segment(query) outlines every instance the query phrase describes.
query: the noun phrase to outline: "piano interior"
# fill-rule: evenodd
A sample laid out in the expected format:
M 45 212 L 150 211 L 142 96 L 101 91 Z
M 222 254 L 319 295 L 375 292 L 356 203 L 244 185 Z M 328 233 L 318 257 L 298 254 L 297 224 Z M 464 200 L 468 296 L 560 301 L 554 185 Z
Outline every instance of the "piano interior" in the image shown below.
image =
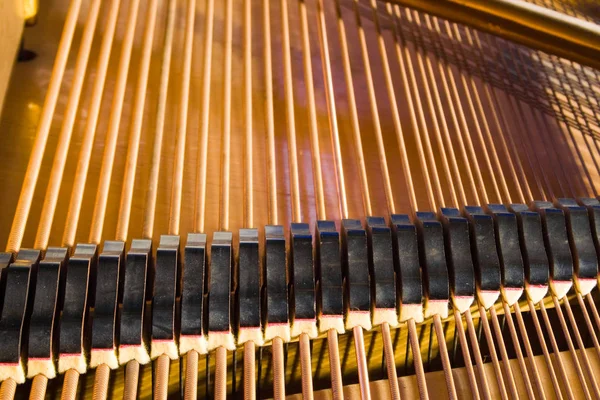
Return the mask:
M 42 1 L 0 1 L 6 20 L 0 72 L 0 111 L 0 188 L 0 244 L 6 248 L 0 255 L 0 399 L 105 398 L 382 399 L 473 398 L 600 399 L 600 328 L 598 278 L 600 230 L 600 8 L 594 0 L 514 0 L 417 2 L 412 0 L 56 0 Z

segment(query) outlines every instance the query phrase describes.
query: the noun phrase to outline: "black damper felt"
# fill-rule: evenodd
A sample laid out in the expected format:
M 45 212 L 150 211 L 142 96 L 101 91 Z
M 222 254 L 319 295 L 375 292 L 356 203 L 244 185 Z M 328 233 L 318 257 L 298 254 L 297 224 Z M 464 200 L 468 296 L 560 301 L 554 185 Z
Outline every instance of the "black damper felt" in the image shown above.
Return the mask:
M 259 238 L 257 229 L 240 229 L 239 260 L 239 326 L 246 328 L 261 328 L 261 278 L 260 274 L 261 270 L 259 254 Z
M 470 246 L 469 228 L 467 219 L 462 217 L 459 210 L 454 208 L 442 208 L 440 219 L 444 228 L 444 238 L 450 285 L 451 291 L 454 296 L 463 297 L 471 297 L 475 295 L 475 275 Z
M 560 281 L 571 281 L 573 276 L 574 266 L 567 232 L 565 215 L 563 211 L 555 207 L 552 203 L 543 201 L 537 201 L 533 203 L 533 209 L 537 211 L 541 217 L 546 251 L 550 265 L 550 273 L 553 280 Z
M 118 345 L 118 322 L 117 317 L 118 305 L 121 299 L 122 291 L 121 266 L 124 260 L 124 242 L 118 241 L 105 241 L 103 251 L 98 258 L 97 279 L 94 314 L 92 322 L 92 349 L 111 349 Z
M 152 240 L 141 239 L 137 240 L 133 240 L 126 258 L 123 288 L 123 303 L 120 322 L 120 345 L 141 345 L 148 339 L 145 335 L 150 321 L 147 317 L 146 304 L 146 299 L 152 298 L 152 279 L 153 275 L 149 269 L 152 263 L 151 256 L 151 252 Z
M 592 235 L 589 216 L 587 208 L 578 204 L 574 199 L 557 199 L 555 205 L 564 211 L 567 223 L 567 230 L 572 254 L 574 261 L 575 272 L 579 279 L 591 279 L 596 280 L 598 273 L 598 259 Z
M 27 350 L 28 330 L 35 289 L 35 282 L 40 252 L 36 250 L 25 249 L 20 251 L 15 261 L 5 270 L 6 278 L 3 306 L 0 321 L 0 363 L 18 363 L 27 359 Z
M 320 280 L 321 302 L 321 310 L 322 314 L 327 315 L 342 316 L 344 311 L 343 304 L 343 278 L 340 249 L 340 236 L 333 221 L 318 221 L 316 229 L 317 242 L 316 251 L 316 275 Z
M 74 255 L 69 259 L 66 274 L 65 297 L 60 324 L 59 348 L 60 354 L 79 354 L 87 352 L 90 336 L 89 332 L 90 322 L 89 309 L 94 306 L 97 254 L 96 245 L 88 244 L 78 244 L 76 248 Z
M 408 215 L 393 214 L 391 217 L 391 222 L 393 234 L 392 238 L 394 253 L 394 257 L 399 277 L 399 287 L 401 304 L 421 304 L 423 299 L 423 292 L 418 250 L 418 238 L 415 225 L 410 222 Z
M 342 221 L 342 236 L 343 262 L 348 295 L 347 302 L 349 311 L 370 311 L 371 307 L 371 298 L 370 279 L 368 257 L 368 242 L 366 232 L 359 220 L 346 219 Z
M 65 264 L 67 260 L 68 253 L 66 248 L 51 248 L 47 249 L 44 260 L 40 261 L 38 268 L 37 281 L 29 332 L 28 357 L 33 358 L 53 358 L 57 357 L 58 335 L 58 328 L 60 324 L 60 311 L 63 307 L 64 297 L 64 289 L 66 270 Z
M 475 206 L 468 206 L 463 209 L 469 223 L 472 254 L 476 277 L 481 291 L 499 291 L 501 286 L 501 280 L 500 263 L 497 252 L 493 220 L 491 216 L 486 214 L 481 207 Z
M 315 279 L 313 263 L 312 242 L 312 236 L 309 229 L 309 225 L 304 223 L 292 223 L 290 232 L 291 238 L 291 250 L 292 262 L 290 263 L 292 280 L 291 303 L 295 313 L 293 318 L 300 319 L 314 319 L 316 316 L 315 291 Z
M 190 233 L 187 238 L 187 242 L 184 251 L 184 257 L 182 285 L 181 306 L 181 335 L 200 335 L 204 334 L 203 327 L 203 319 L 205 284 L 206 242 L 206 234 Z
M 495 223 L 495 235 L 501 269 L 502 288 L 507 289 L 523 289 L 525 284 L 524 279 L 524 266 L 520 248 L 517 219 L 515 215 L 509 212 L 505 206 L 500 204 L 490 204 L 487 208 Z
M 176 300 L 179 288 L 179 262 L 178 258 L 179 248 L 179 236 L 171 235 L 163 235 L 160 240 L 156 255 L 156 270 L 152 311 L 152 327 L 151 334 L 153 340 L 170 340 L 176 338 L 178 333 L 178 321 L 176 307 Z
M 581 204 L 587 208 L 590 221 L 590 225 L 592 237 L 596 250 L 597 256 L 600 260 L 600 201 L 594 198 L 580 198 L 579 200 Z
M 5 292 L 6 280 L 6 272 L 8 267 L 13 259 L 13 253 L 7 252 L 0 252 L 0 310 L 2 309 Z
M 208 305 L 208 326 L 209 332 L 231 332 L 231 313 L 232 259 L 233 255 L 232 248 L 232 234 L 229 232 L 215 232 L 213 236 L 213 241 L 211 245 L 211 254 L 209 280 Z
M 442 225 L 437 219 L 435 213 L 427 212 L 417 212 L 415 223 L 420 236 L 419 251 L 422 267 L 423 265 L 423 279 L 425 291 L 428 300 L 449 300 L 449 279 L 444 246 L 444 241 Z
M 510 206 L 510 210 L 516 215 L 518 224 L 520 246 L 525 268 L 525 276 L 526 280 L 530 285 L 541 286 L 547 286 L 549 282 L 549 276 L 550 268 L 545 246 L 540 215 L 536 212 L 529 209 L 526 205 L 520 204 L 514 204 Z
M 368 238 L 369 250 L 369 265 L 374 283 L 374 304 L 375 308 L 388 309 L 397 309 L 397 298 L 396 281 L 393 258 L 393 251 L 391 237 L 391 230 L 387 225 L 385 219 L 381 217 L 367 217 Z
M 288 289 L 286 246 L 283 227 L 279 225 L 268 225 L 265 227 L 266 245 L 266 260 L 265 264 L 266 274 L 266 321 L 269 323 L 276 323 L 289 324 Z

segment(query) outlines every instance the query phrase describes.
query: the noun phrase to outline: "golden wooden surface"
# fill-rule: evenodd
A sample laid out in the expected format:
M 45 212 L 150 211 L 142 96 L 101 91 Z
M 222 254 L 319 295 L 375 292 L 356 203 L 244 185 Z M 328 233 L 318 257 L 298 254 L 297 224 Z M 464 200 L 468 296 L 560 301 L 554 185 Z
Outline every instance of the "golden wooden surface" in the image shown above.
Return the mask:
M 15 58 L 21 41 L 21 37 L 23 30 L 25 17 L 21 0 L 2 0 L 0 3 L 0 112 L 3 108 L 5 95 L 8 87 Z

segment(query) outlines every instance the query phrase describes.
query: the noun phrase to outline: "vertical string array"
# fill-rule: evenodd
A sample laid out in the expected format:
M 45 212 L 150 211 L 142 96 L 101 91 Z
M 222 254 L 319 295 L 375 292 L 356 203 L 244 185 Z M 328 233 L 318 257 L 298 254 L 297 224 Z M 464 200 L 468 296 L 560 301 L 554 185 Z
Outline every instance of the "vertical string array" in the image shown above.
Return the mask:
M 86 22 L 80 47 L 78 51 L 77 59 L 71 88 L 63 122 L 59 136 L 58 143 L 53 162 L 50 179 L 47 188 L 40 221 L 34 245 L 38 249 L 45 249 L 48 245 L 50 234 L 66 163 L 69 146 L 71 142 L 75 120 L 83 86 L 85 74 L 87 67 L 99 14 L 101 2 L 95 1 L 91 4 Z
M 274 106 L 273 101 L 273 86 L 271 34 L 270 0 L 263 0 L 263 33 L 264 41 L 263 45 L 264 51 L 264 77 L 265 83 L 266 123 L 268 155 L 267 160 L 269 204 L 269 212 L 268 223 L 277 225 L 279 220 L 278 216 L 277 195 L 276 155 L 275 140 Z
M 244 43 L 244 99 L 245 147 L 244 158 L 245 162 L 244 187 L 245 221 L 245 225 L 248 229 L 254 227 L 254 216 L 253 209 L 254 205 L 253 194 L 253 177 L 254 173 L 253 166 L 253 136 L 254 128 L 253 124 L 252 89 L 252 0 L 244 0 L 244 8 L 243 19 L 244 35 L 243 39 Z M 254 400 L 256 397 L 256 373 L 255 362 L 256 346 L 254 341 L 250 340 L 244 343 L 244 374 L 243 378 L 244 386 L 244 400 Z
M 404 84 L 407 88 L 406 69 L 410 73 L 412 85 L 411 90 L 414 94 L 417 100 L 416 102 L 421 121 L 424 121 L 423 110 L 420 104 L 419 92 L 415 82 L 415 74 L 409 51 L 402 33 L 402 28 L 398 29 L 405 49 L 406 64 L 401 54 L 398 50 L 398 57 L 404 79 Z M 437 86 L 433 72 L 430 59 L 427 55 L 423 57 L 418 48 L 416 50 L 419 70 L 425 86 L 428 103 L 431 108 L 431 97 L 429 87 L 428 80 L 424 73 L 423 62 L 424 57 L 428 68 L 429 76 L 432 82 L 432 87 L 436 88 Z M 463 330 L 459 329 L 458 331 L 464 358 L 470 382 L 474 392 L 479 396 L 477 388 L 476 378 L 472 369 L 470 355 L 466 346 L 466 337 Z M 481 380 L 480 384 L 484 393 L 484 397 L 489 398 L 489 390 L 482 363 L 483 363 L 480 352 L 478 341 L 472 342 L 479 371 Z M 458 168 L 452 144 L 449 144 L 449 149 L 459 192 L 462 200 L 461 206 L 466 205 L 466 196 L 462 181 L 458 172 Z M 458 135 L 472 186 L 474 195 L 477 199 L 477 191 L 475 187 L 472 172 L 464 154 L 464 144 L 460 135 Z M 445 344 L 445 339 L 441 333 L 439 317 L 435 319 L 436 334 L 441 347 Z M 438 140 L 438 144 L 442 149 L 444 153 L 443 142 L 439 137 L 439 127 L 434 113 L 432 120 L 434 121 L 434 127 L 437 133 Z M 458 198 L 453 185 L 451 185 L 451 198 L 455 207 L 459 207 Z M 446 352 L 443 348 L 441 352 L 443 359 L 443 363 L 446 371 L 450 370 L 448 357 Z M 401 16 L 399 7 L 395 6 L 394 36 L 396 33 L 396 24 Z M 439 96 L 435 90 L 434 95 L 438 104 L 438 111 L 443 115 L 443 108 L 440 103 Z M 457 326 L 462 326 L 462 319 L 457 311 L 454 315 Z M 447 171 L 449 171 L 448 162 L 444 157 L 444 165 Z M 444 71 L 440 62 L 440 70 L 443 78 L 445 79 Z M 420 25 L 419 17 L 416 13 L 415 18 L 416 23 Z M 391 5 L 388 8 L 388 14 L 392 17 Z M 445 136 L 448 136 L 446 124 L 444 123 Z M 472 329 L 472 324 L 467 323 L 468 329 Z M 411 14 L 407 13 L 408 18 L 411 18 Z M 452 182 L 450 174 L 448 181 Z M 453 106 L 450 111 L 454 114 Z M 456 125 L 456 118 L 454 115 L 454 122 Z M 414 110 L 410 111 L 414 116 Z M 449 137 L 445 139 L 449 143 Z M 471 335 L 472 339 L 476 335 Z M 471 312 L 467 309 L 466 313 Z M 412 105 L 411 101 L 408 105 Z
M 96 69 L 96 73 L 83 139 L 74 179 L 73 184 L 73 189 L 69 203 L 66 224 L 64 231 L 62 242 L 64 246 L 71 247 L 75 246 L 75 239 L 82 203 L 84 191 L 86 184 L 94 140 L 100 112 L 100 108 L 108 70 L 108 66 L 114 39 L 117 20 L 120 7 L 120 1 L 113 0 L 110 7 L 109 16 L 106 22 Z
M 292 65 L 290 47 L 290 36 L 288 10 L 288 0 L 281 0 L 280 5 L 281 11 L 282 45 L 284 80 L 284 88 L 285 108 L 289 163 L 290 173 L 290 187 L 292 207 L 292 220 L 297 221 L 302 220 L 300 200 L 300 190 L 298 164 L 295 114 L 294 109 L 293 79 L 292 72 Z
M 151 58 L 152 54 L 152 48 L 158 3 L 156 2 L 149 2 L 148 15 L 142 47 L 142 57 L 137 75 L 137 80 L 133 106 L 133 115 L 130 127 L 128 148 L 127 152 L 119 212 L 119 216 L 117 224 L 116 239 L 122 241 L 126 241 L 128 237 L 130 218 L 138 159 L 143 120 Z
M 347 194 L 345 188 L 345 177 L 342 156 L 336 104 L 336 98 L 334 90 L 326 21 L 324 5 L 322 0 L 318 0 L 317 5 L 317 13 L 318 29 L 322 67 L 325 84 L 325 92 L 331 138 L 334 150 L 334 154 L 337 189 L 340 200 L 341 217 L 344 219 L 348 218 L 348 213 Z M 328 330 L 328 334 L 327 338 L 329 357 L 332 394 L 334 400 L 339 400 L 343 399 L 342 378 L 341 366 L 339 360 L 338 332 L 333 328 Z M 366 182 L 366 173 L 363 177 L 364 165 L 361 169 L 361 183 Z M 359 151 L 362 155 L 362 146 Z
M 196 197 L 197 201 L 195 209 L 195 225 L 194 227 L 196 232 L 205 232 L 206 204 L 207 164 L 209 127 L 211 84 L 212 57 L 214 15 L 214 0 L 206 0 L 206 5 L 204 31 L 204 44 L 202 76 L 202 89 L 200 129 L 200 135 L 197 182 L 196 181 L 197 193 Z
M 554 103 L 560 104 L 563 119 L 554 125 L 543 107 L 530 106 L 536 98 L 533 90 L 523 98 L 510 92 L 535 80 L 522 48 L 460 26 L 387 3 L 381 13 L 376 0 L 370 0 L 371 19 L 361 12 L 362 2 L 352 0 L 361 68 L 353 70 L 354 60 L 340 1 L 326 5 L 318 0 L 315 9 L 332 155 L 340 216 L 349 218 L 350 180 L 343 169 L 346 164 L 356 168 L 365 216 L 371 216 L 378 197 L 370 172 L 377 167 L 389 215 L 401 210 L 399 193 L 406 193 L 413 217 L 418 209 L 498 202 L 508 205 L 514 201 L 529 203 L 538 195 L 549 201 L 565 196 L 597 194 L 600 152 L 596 138 L 586 134 L 591 124 L 582 121 L 570 122 L 566 114 L 586 115 L 586 108 L 576 101 L 563 101 L 560 97 L 572 92 L 568 79 L 581 85 L 586 76 L 574 64 L 533 52 L 542 68 L 540 75 Z M 310 148 L 317 220 L 327 219 L 325 161 L 318 120 L 322 111 L 316 98 L 309 21 L 311 1 L 298 0 L 298 14 L 288 12 L 289 0 L 281 0 L 283 91 L 273 84 L 270 0 L 262 2 L 263 61 L 267 171 L 268 219 L 273 225 L 279 223 L 275 100 L 283 97 L 288 161 L 292 221 L 303 221 L 300 157 L 305 148 L 296 131 L 297 83 L 293 73 L 295 48 L 290 25 L 298 17 Z M 128 145 L 123 171 L 114 171 L 119 137 L 125 123 L 127 86 L 134 47 L 140 1 L 130 1 L 125 25 L 101 163 L 89 241 L 98 244 L 102 241 L 114 173 L 123 173 L 116 233 L 116 240 L 128 241 L 140 150 L 144 143 L 143 127 L 158 6 L 158 0 L 148 2 L 128 132 Z M 34 244 L 40 250 L 48 247 L 81 98 L 101 3 L 93 0 L 89 7 Z M 16 253 L 21 247 L 82 2 L 71 1 L 6 250 Z M 69 247 L 74 246 L 107 77 L 121 2 L 113 0 L 108 9 L 62 242 Z M 169 234 L 179 235 L 182 216 L 185 158 L 190 100 L 196 1 L 188 0 L 182 58 L 181 83 L 169 206 Z M 207 213 L 212 212 L 207 189 L 211 118 L 217 113 L 211 105 L 214 0 L 206 0 L 194 230 L 203 233 Z M 153 147 L 144 213 L 143 237 L 153 238 L 155 215 L 163 211 L 157 201 L 175 30 L 176 0 L 168 1 Z M 231 193 L 235 164 L 232 158 L 232 108 L 234 48 L 233 0 L 225 2 L 222 127 L 218 229 L 230 229 Z M 254 136 L 252 25 L 252 2 L 243 0 L 244 126 L 244 225 L 259 226 L 262 221 L 255 221 Z M 600 390 L 568 297 L 561 300 L 553 295 L 553 303 L 585 396 L 600 396 Z M 504 314 L 516 313 L 504 316 L 528 396 L 546 397 L 518 303 L 502 302 Z M 502 398 L 519 395 L 496 308 L 477 305 Z M 556 396 L 573 397 L 545 305 L 527 300 Z M 460 313 L 453 313 L 470 382 L 476 397 L 491 398 L 472 315 L 465 312 L 466 333 Z M 591 295 L 575 294 L 596 352 L 600 355 L 600 347 L 595 329 L 600 329 L 600 319 Z M 392 398 L 400 398 L 390 326 L 381 324 L 386 366 Z M 343 398 L 337 332 L 327 332 L 333 397 Z M 450 397 L 457 397 L 441 317 L 435 314 L 433 322 Z M 336 91 L 345 91 L 354 154 L 343 154 Z M 357 327 L 354 334 L 362 397 L 371 397 L 363 330 Z M 283 340 L 273 340 L 274 390 L 277 398 L 285 395 L 285 361 Z M 428 396 L 415 320 L 407 324 L 421 398 Z M 304 397 L 312 398 L 310 337 L 304 333 L 299 337 Z M 517 78 L 504 78 L 509 90 L 500 90 L 487 66 L 486 51 L 491 48 L 503 69 L 517 72 Z M 255 397 L 255 344 L 245 343 L 245 397 Z M 227 353 L 222 347 L 216 353 L 215 397 L 224 397 L 227 389 Z M 198 353 L 188 353 L 185 396 L 192 399 L 197 393 Z M 331 60 L 327 29 L 327 9 L 335 12 L 341 59 Z M 169 359 L 159 356 L 155 396 L 167 396 Z M 128 396 L 136 396 L 139 365 L 135 362 L 127 366 Z M 361 114 L 362 101 L 354 74 L 363 71 L 369 117 Z M 105 397 L 108 381 L 105 365 L 100 367 L 95 392 Z M 78 386 L 74 371 L 69 372 L 62 395 L 75 395 Z M 380 66 L 389 108 L 382 107 L 375 65 Z M 366 161 L 363 143 L 374 141 L 378 164 Z M 401 169 L 406 187 L 394 192 L 394 170 Z M 406 129 L 402 105 L 405 100 L 413 133 Z M 575 78 L 554 78 L 566 68 L 573 68 Z M 391 158 L 390 137 L 397 141 L 399 158 Z M 344 74 L 345 88 L 335 87 L 337 73 Z M 420 34 L 438 38 L 429 49 Z M 546 336 L 538 319 L 536 305 L 543 315 Z M 36 394 L 47 383 L 35 378 Z M 369 49 L 376 42 L 379 62 Z M 549 338 L 555 359 L 550 356 L 545 337 Z M 468 340 L 474 355 L 477 374 L 471 361 Z M 424 188 L 426 203 L 416 196 Z M 525 358 L 518 338 L 524 342 Z M 411 163 L 414 151 L 418 162 Z M 586 101 L 594 98 L 586 91 Z M 594 112 L 589 119 L 599 121 Z
M 176 131 L 177 137 L 176 142 L 170 202 L 169 224 L 168 235 L 179 235 L 180 231 L 183 179 L 186 143 L 188 124 L 188 117 L 190 82 L 195 16 L 195 0 L 188 0 L 186 12 L 185 34 L 183 56 L 183 65 L 181 77 L 181 87 L 179 103 L 179 112 Z M 156 361 L 156 368 L 154 388 L 154 395 L 155 399 L 166 399 L 168 395 L 170 365 L 171 361 L 167 354 L 160 354 Z
M 381 31 L 376 0 L 371 0 L 370 4 L 375 24 L 375 30 L 377 35 L 379 51 L 383 67 L 389 101 L 392 112 L 396 134 L 403 162 L 403 170 L 409 194 L 413 213 L 417 211 L 418 205 L 414 195 L 415 191 L 403 134 L 399 116 L 397 103 L 387 55 L 386 45 Z M 399 398 L 400 394 L 396 374 L 395 364 L 390 337 L 390 328 L 388 323 L 384 322 L 381 327 L 384 341 L 384 350 L 392 398 Z M 419 393 L 422 399 L 428 398 L 428 393 L 420 366 L 416 367 L 419 386 Z M 391 189 L 385 191 L 388 202 L 388 210 L 390 214 L 395 214 L 395 207 Z M 427 187 L 431 190 L 431 183 L 429 183 L 429 171 L 425 160 L 421 156 L 420 158 L 423 174 L 427 182 Z M 361 34 L 361 47 L 363 51 L 363 60 L 365 64 L 369 63 L 364 38 Z M 452 375 L 448 376 L 450 384 L 450 397 L 455 398 L 455 392 Z M 389 170 L 385 169 L 381 172 L 385 175 L 384 181 L 387 187 L 390 182 Z M 414 356 L 421 351 L 419 347 L 413 346 L 413 357 L 416 363 L 420 363 L 419 358 Z M 417 133 L 416 137 L 420 157 L 423 152 L 420 137 Z M 414 338 L 417 334 L 409 321 L 409 335 Z M 357 6 L 359 2 L 355 2 L 355 9 L 360 30 L 360 18 Z M 434 186 L 439 187 L 440 183 L 437 174 L 434 174 Z M 428 196 L 431 204 L 435 207 L 435 201 L 432 191 Z M 440 202 L 445 203 L 440 188 L 438 192 Z M 367 79 L 372 82 L 370 71 L 365 68 L 368 72 Z M 374 103 L 374 97 L 369 97 L 372 101 L 372 106 L 377 107 Z M 430 143 L 427 137 L 426 145 L 430 150 Z M 435 163 L 432 159 L 432 153 L 428 161 Z M 402 54 L 396 52 L 400 59 Z
M 118 69 L 117 81 L 115 86 L 109 121 L 109 125 L 106 137 L 100 173 L 100 179 L 97 191 L 89 239 L 90 243 L 99 243 L 102 237 L 106 210 L 116 151 L 117 142 L 124 102 L 125 93 L 134 38 L 136 24 L 138 19 L 139 0 L 133 0 L 130 7 L 127 23 L 127 29 L 123 41 Z M 143 36 L 147 37 L 150 31 Z
M 133 3 L 128 19 L 132 26 L 126 33 L 126 42 L 123 46 L 119 66 L 118 88 L 113 99 L 110 119 L 100 175 L 100 181 L 97 193 L 89 241 L 96 244 L 101 242 L 108 198 L 108 193 L 112 176 L 117 142 L 119 134 L 129 67 L 139 4 Z M 139 66 L 139 72 L 133 110 L 134 117 L 131 128 L 130 144 L 133 146 L 141 133 L 141 117 L 143 113 L 151 53 L 151 46 L 155 29 L 158 2 L 155 0 L 150 3 L 147 10 L 143 44 L 145 51 Z M 66 399 L 73 399 L 77 391 L 78 373 L 74 368 L 65 372 L 69 379 L 64 380 L 61 398 Z M 126 171 L 126 178 L 131 179 L 130 186 L 134 185 L 135 169 L 137 161 L 137 149 L 132 149 L 128 156 L 136 159 Z M 122 203 L 122 207 L 119 216 L 119 229 L 127 229 L 128 222 L 123 223 L 123 220 L 129 220 L 130 205 Z M 120 231 L 122 240 L 126 239 L 126 231 L 123 235 Z M 99 385 L 104 385 L 105 380 L 98 380 Z M 104 392 L 103 387 L 98 386 L 98 392 Z M 123 195 L 123 201 L 127 201 L 127 196 Z M 134 169 L 131 176 L 130 169 Z
M 77 21 L 82 2 L 81 0 L 71 1 L 67 14 L 50 79 L 49 85 L 36 132 L 34 143 L 16 208 L 6 250 L 10 252 L 16 252 L 20 249 L 32 201 L 48 139 L 53 118 L 71 46 L 77 25 Z
M 64 119 L 59 136 L 59 141 L 54 158 L 50 177 L 34 246 L 39 249 L 45 250 L 48 246 L 49 238 L 70 142 L 72 137 L 74 123 L 81 95 L 85 75 L 100 9 L 101 2 L 97 1 L 92 3 L 88 13 L 81 43 L 78 52 L 74 75 Z M 48 137 L 65 67 L 75 28 L 73 24 L 76 20 L 81 2 L 73 2 L 69 10 L 52 74 L 51 80 L 35 140 L 33 149 L 11 231 L 7 251 L 17 252 L 20 247 L 31 204 L 33 193 L 35 189 L 43 155 Z M 33 379 L 32 392 L 41 397 L 45 396 L 47 384 L 47 378 L 40 374 Z M 10 378 L 2 384 L 2 392 L 8 387 L 8 393 L 3 393 L 4 398 L 13 398 L 15 382 Z M 73 381 L 74 389 L 75 393 L 77 389 L 77 381 Z M 18 215 L 21 209 L 24 215 Z
M 243 26 L 244 28 L 244 48 L 243 52 L 244 64 L 244 97 L 245 149 L 244 155 L 245 165 L 244 184 L 245 226 L 249 228 L 254 226 L 254 217 L 253 213 L 254 201 L 253 190 L 254 186 L 253 153 L 253 114 L 252 97 L 253 93 L 252 78 L 252 0 L 244 0 Z
M 513 308 L 517 317 L 517 322 L 526 350 L 534 380 L 540 397 L 544 399 L 545 395 L 541 383 L 538 368 L 533 358 L 533 354 L 523 319 L 520 312 L 519 303 L 514 303 Z M 549 357 L 548 352 L 543 335 L 540 330 L 537 330 L 538 338 L 543 351 L 556 395 L 560 397 L 561 395 L 553 365 Z M 513 326 L 512 317 L 507 318 L 514 344 L 522 371 L 526 371 L 516 332 Z M 521 197 L 520 202 L 533 201 L 533 199 L 528 181 L 524 178 L 525 191 L 528 195 L 527 199 Z M 477 44 L 478 49 L 482 49 L 478 34 L 475 30 L 473 33 Z M 526 381 L 528 392 L 531 393 L 532 389 L 531 381 Z M 486 92 L 490 101 L 490 89 L 486 86 Z M 504 302 L 504 309 L 509 311 L 509 306 Z M 492 96 L 496 97 L 495 91 L 491 88 Z M 522 167 L 518 164 L 521 169 L 521 175 L 524 175 Z M 534 325 L 538 316 L 534 315 Z M 529 298 L 529 292 L 526 287 L 526 293 Z M 532 314 L 535 314 L 535 309 L 531 309 Z M 471 32 L 467 30 L 467 36 Z M 518 179 L 515 175 L 515 181 Z M 504 63 L 504 56 L 502 58 Z M 516 149 L 513 149 L 516 153 Z
M 200 121 L 197 168 L 194 215 L 194 232 L 205 232 L 206 204 L 206 198 L 208 151 L 209 121 L 211 106 L 210 108 L 211 85 L 213 36 L 214 16 L 214 0 L 206 0 L 203 39 L 203 52 L 201 102 L 201 110 Z M 197 380 L 198 358 L 196 352 L 192 350 L 188 353 L 186 367 L 187 375 L 192 379 L 186 379 L 185 390 L 185 396 L 189 399 L 196 398 L 197 386 Z M 206 364 L 209 365 L 209 357 L 207 354 L 206 359 Z M 207 367 L 207 376 L 209 372 Z
M 149 4 L 147 20 L 144 34 L 143 51 L 138 73 L 133 108 L 133 116 L 130 127 L 130 133 L 126 162 L 123 187 L 121 197 L 117 226 L 116 239 L 122 241 L 127 241 L 130 217 L 138 158 L 144 111 L 150 66 L 152 51 L 152 46 L 156 21 L 158 2 L 154 1 Z M 97 367 L 97 378 L 94 385 L 94 390 L 102 399 L 107 392 L 110 374 L 107 365 L 103 364 Z
M 496 170 L 492 175 L 498 175 L 504 198 L 505 203 L 510 204 L 512 199 L 507 183 L 503 168 L 500 164 L 496 149 L 492 140 L 489 125 L 485 116 L 478 88 L 471 74 L 470 77 L 470 91 L 463 74 L 461 76 L 466 93 L 472 92 L 478 109 L 481 116 L 483 129 L 485 133 L 485 138 L 482 134 L 481 129 L 478 129 L 478 133 L 481 144 L 486 151 L 490 147 L 493 163 Z M 510 396 L 517 396 L 517 390 L 513 372 L 508 363 L 508 354 L 496 310 L 494 304 L 489 310 L 493 328 L 497 343 L 503 363 L 505 376 Z M 528 372 L 525 366 L 516 330 L 513 323 L 512 319 L 510 319 L 508 326 L 519 363 L 528 395 L 532 395 L 533 391 Z M 446 21 L 447 31 L 451 40 L 457 39 L 458 46 L 461 46 L 461 36 L 455 24 L 453 24 L 454 30 L 450 30 Z M 495 116 L 495 109 L 492 103 L 491 108 L 493 110 L 492 115 Z M 489 166 L 489 159 L 486 152 L 486 160 Z M 503 295 L 500 301 L 504 302 L 505 299 Z M 477 117 L 472 109 L 476 122 Z M 487 325 L 487 314 L 484 322 Z M 515 183 L 519 183 L 515 175 Z M 520 186 L 518 191 L 521 197 Z M 498 128 L 500 123 L 496 120 Z M 483 88 L 487 88 L 485 82 Z M 510 170 L 514 173 L 514 169 Z M 513 318 L 509 316 L 506 318 Z
M 158 101 L 156 113 L 154 143 L 147 189 L 146 195 L 145 210 L 143 222 L 143 231 L 142 236 L 147 239 L 153 238 L 160 170 L 160 165 L 162 154 L 165 122 L 169 84 L 172 60 L 173 42 L 177 0 L 169 0 L 167 14 L 167 18 L 162 55 L 161 71 L 159 85 Z
M 220 202 L 219 227 L 221 231 L 229 231 L 230 198 L 231 154 L 231 128 L 232 66 L 233 26 L 233 0 L 226 0 L 225 7 L 224 42 L 223 79 L 223 106 L 221 164 L 221 173 Z M 223 346 L 219 346 L 215 352 L 216 363 L 215 372 L 215 381 L 214 398 L 220 400 L 225 400 L 227 395 L 227 349 Z
M 355 92 L 351 68 L 348 44 L 345 27 L 343 19 L 339 0 L 335 1 L 336 16 L 340 46 L 342 57 L 344 74 L 349 105 L 351 120 L 352 130 L 356 160 L 359 166 L 363 201 L 366 215 L 372 215 L 372 204 L 370 198 L 367 194 L 369 190 L 369 186 L 367 178 L 367 172 L 363 148 L 361 139 L 358 113 L 357 109 Z
M 153 238 L 160 171 L 160 165 L 162 152 L 167 101 L 170 73 L 174 31 L 176 11 L 176 0 L 170 0 L 168 4 L 167 20 L 162 53 L 161 71 L 155 124 L 154 141 L 146 198 L 142 232 L 142 238 L 149 239 Z M 130 360 L 126 366 L 124 398 L 134 400 L 137 396 L 140 364 L 137 360 Z M 130 188 L 123 187 L 121 209 L 125 208 L 130 209 L 131 205 Z M 129 223 L 129 214 L 126 222 L 119 221 L 117 236 L 122 237 L 122 240 L 127 240 L 127 227 Z M 135 179 L 135 165 L 128 165 L 126 170 L 131 171 L 131 180 Z M 132 146 L 139 146 L 139 139 L 129 145 L 129 150 L 136 152 L 138 150 L 132 150 Z M 123 202 L 128 197 L 128 204 Z

